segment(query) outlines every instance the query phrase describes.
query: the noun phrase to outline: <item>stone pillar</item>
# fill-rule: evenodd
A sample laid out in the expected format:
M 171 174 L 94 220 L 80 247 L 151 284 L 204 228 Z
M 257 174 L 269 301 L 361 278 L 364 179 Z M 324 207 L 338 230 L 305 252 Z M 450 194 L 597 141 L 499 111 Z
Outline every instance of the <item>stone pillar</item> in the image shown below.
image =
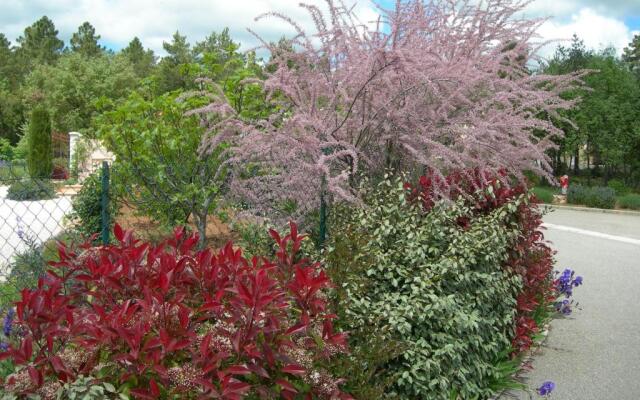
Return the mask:
M 72 162 L 73 159 L 76 152 L 76 146 L 77 142 L 79 139 L 81 134 L 78 132 L 69 132 L 69 171 L 71 171 L 73 167 Z

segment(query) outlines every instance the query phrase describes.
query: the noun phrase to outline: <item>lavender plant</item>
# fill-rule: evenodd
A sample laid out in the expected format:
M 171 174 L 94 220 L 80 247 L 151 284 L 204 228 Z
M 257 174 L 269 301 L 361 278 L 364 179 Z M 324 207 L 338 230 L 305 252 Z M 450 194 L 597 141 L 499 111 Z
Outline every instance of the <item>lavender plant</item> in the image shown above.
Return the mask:
M 0 353 L 8 350 L 10 342 L 15 335 L 14 322 L 15 315 L 15 311 L 13 307 L 10 307 L 6 312 L 2 321 L 2 334 L 0 340 Z M 3 379 L 10 374 L 15 371 L 14 364 L 8 360 L 4 360 L 0 362 L 0 379 Z M 2 394 L 1 390 L 0 394 Z
M 571 314 L 574 305 L 574 301 L 572 298 L 574 288 L 582 285 L 584 279 L 580 276 L 576 276 L 574 271 L 570 269 L 565 269 L 562 273 L 556 272 L 557 277 L 554 282 L 555 289 L 559 299 L 554 304 L 555 310 L 565 316 Z M 577 303 L 575 303 L 576 307 Z
M 540 387 L 536 389 L 536 391 L 539 395 L 544 397 L 548 399 L 555 388 L 555 383 L 552 381 L 545 381 Z

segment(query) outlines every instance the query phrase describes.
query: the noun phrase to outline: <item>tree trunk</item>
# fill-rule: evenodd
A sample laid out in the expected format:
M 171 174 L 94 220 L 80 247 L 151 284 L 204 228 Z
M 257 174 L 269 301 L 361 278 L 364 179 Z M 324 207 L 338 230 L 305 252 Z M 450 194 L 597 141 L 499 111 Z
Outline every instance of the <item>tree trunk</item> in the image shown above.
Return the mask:
M 199 236 L 198 247 L 199 250 L 205 249 L 206 241 L 207 215 L 206 213 L 203 215 L 194 213 L 195 221 Z
M 574 165 L 573 167 L 574 171 L 574 175 L 578 176 L 580 171 L 579 168 L 579 159 L 580 161 L 579 154 L 579 145 L 576 145 L 576 147 L 574 157 Z

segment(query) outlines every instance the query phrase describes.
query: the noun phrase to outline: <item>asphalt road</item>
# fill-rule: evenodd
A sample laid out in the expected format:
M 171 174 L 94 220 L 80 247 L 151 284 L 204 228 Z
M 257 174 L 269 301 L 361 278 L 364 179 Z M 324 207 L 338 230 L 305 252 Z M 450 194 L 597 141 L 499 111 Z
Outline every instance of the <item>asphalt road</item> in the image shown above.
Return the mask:
M 581 306 L 568 318 L 557 319 L 552 322 L 547 341 L 535 356 L 532 365 L 534 369 L 525 375 L 528 384 L 534 389 L 548 379 L 557 383 L 552 398 L 563 400 L 640 400 L 640 216 L 603 214 L 580 211 L 556 210 L 543 219 L 548 226 L 546 237 L 557 251 L 557 269 L 571 268 L 584 277 L 584 285 L 575 290 L 574 297 Z M 516 393 L 514 398 L 529 399 L 529 394 Z
M 8 264 L 16 253 L 27 248 L 25 241 L 19 237 L 18 232 L 21 230 L 36 242 L 42 243 L 62 231 L 64 220 L 64 216 L 70 212 L 72 208 L 70 196 L 59 196 L 51 200 L 35 201 L 14 201 L 6 199 L 7 186 L 0 186 L 0 280 L 9 273 Z

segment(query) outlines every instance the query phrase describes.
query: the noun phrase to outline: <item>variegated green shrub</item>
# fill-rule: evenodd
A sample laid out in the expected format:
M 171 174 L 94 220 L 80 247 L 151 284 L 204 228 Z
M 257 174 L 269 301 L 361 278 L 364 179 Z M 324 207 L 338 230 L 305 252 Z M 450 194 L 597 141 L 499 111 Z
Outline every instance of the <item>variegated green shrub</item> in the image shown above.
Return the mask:
M 409 203 L 401 179 L 382 181 L 375 190 L 365 194 L 366 207 L 359 209 L 335 210 L 332 240 L 325 253 L 326 262 L 333 274 L 334 282 L 340 282 L 338 301 L 352 334 L 351 340 L 354 351 L 377 338 L 400 344 L 403 351 L 378 367 L 377 379 L 384 375 L 393 382 L 385 391 L 387 397 L 407 399 L 447 399 L 453 394 L 465 399 L 484 398 L 490 394 L 489 386 L 495 374 L 495 360 L 509 348 L 513 332 L 517 296 L 521 283 L 520 278 L 503 267 L 508 255 L 508 249 L 520 232 L 515 219 L 517 199 L 484 215 L 475 214 L 463 201 L 436 204 L 428 214 L 417 204 Z

